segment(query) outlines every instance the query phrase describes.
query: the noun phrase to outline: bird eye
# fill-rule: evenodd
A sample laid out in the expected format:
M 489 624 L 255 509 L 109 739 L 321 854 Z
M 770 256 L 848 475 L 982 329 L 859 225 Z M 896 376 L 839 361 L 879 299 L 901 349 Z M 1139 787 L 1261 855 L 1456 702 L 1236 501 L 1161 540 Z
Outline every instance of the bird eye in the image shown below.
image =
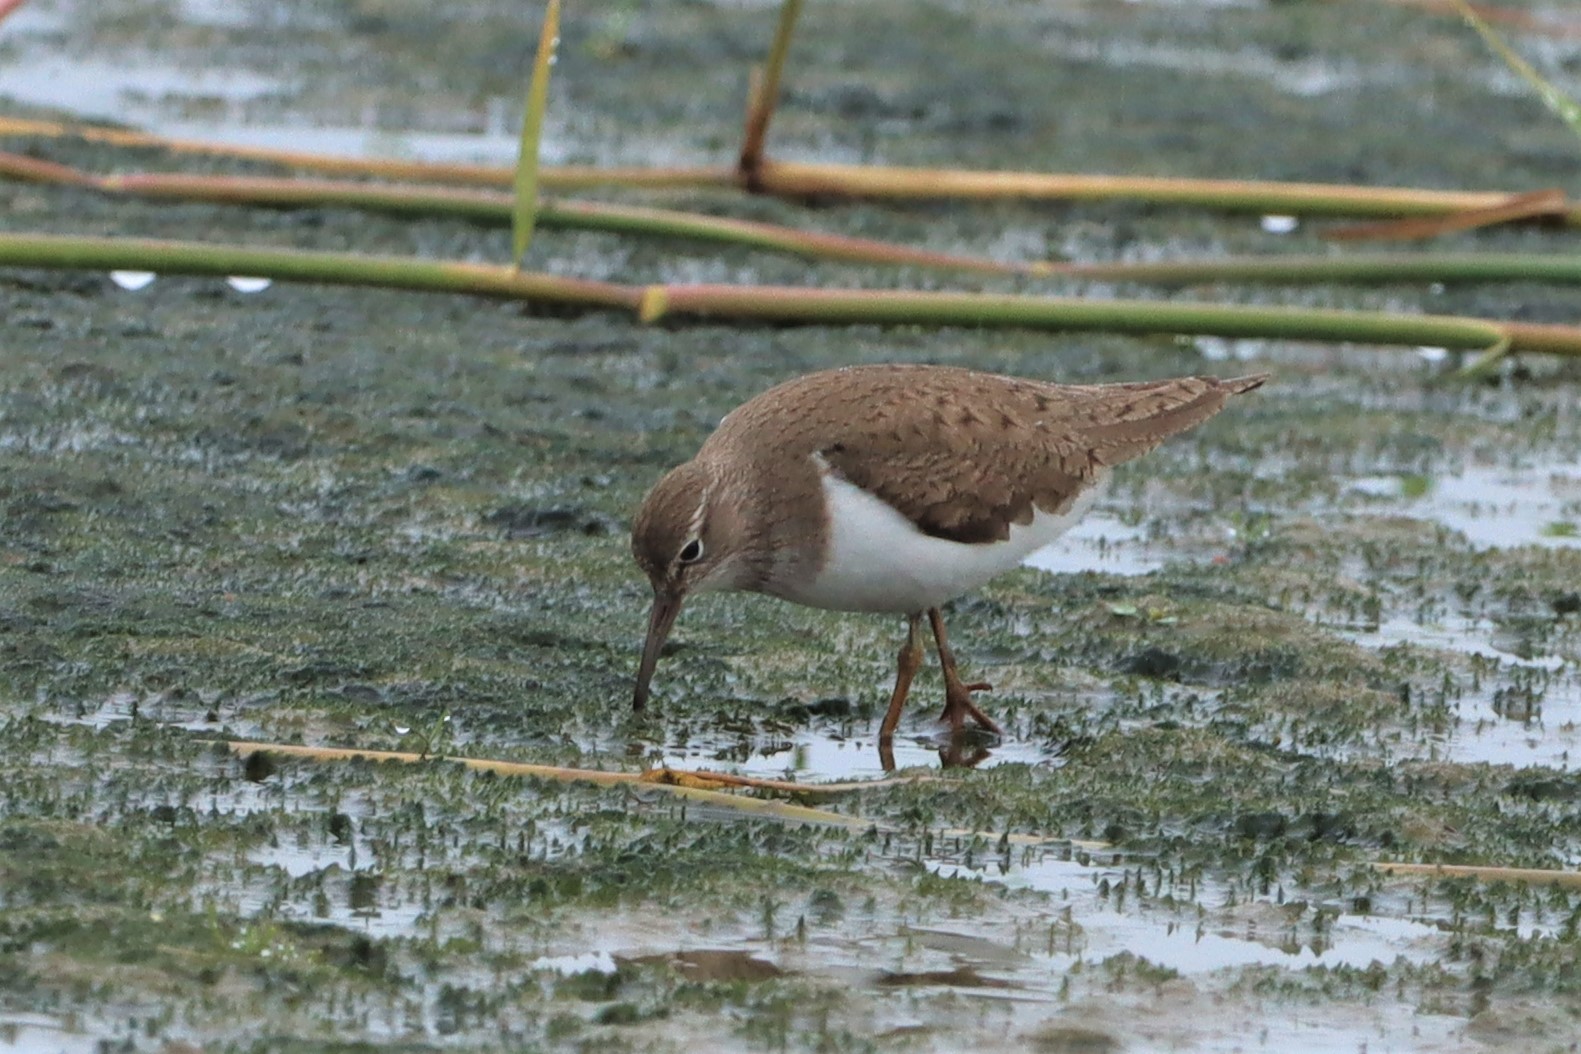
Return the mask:
M 694 563 L 701 559 L 704 550 L 700 539 L 693 539 L 686 544 L 680 552 L 678 558 L 679 562 L 684 565 Z

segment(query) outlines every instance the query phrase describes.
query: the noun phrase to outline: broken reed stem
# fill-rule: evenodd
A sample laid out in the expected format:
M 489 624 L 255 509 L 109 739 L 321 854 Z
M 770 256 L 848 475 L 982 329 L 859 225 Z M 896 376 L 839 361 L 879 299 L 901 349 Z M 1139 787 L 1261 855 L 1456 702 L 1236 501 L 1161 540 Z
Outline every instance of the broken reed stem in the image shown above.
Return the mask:
M 1330 242 L 1427 239 L 1449 233 L 1517 222 L 1545 219 L 1563 220 L 1569 205 L 1563 190 L 1550 189 L 1510 196 L 1502 205 L 1485 209 L 1473 209 L 1437 217 L 1415 217 L 1333 227 L 1319 233 L 1322 238 Z
M 348 206 L 399 215 L 436 215 L 502 224 L 510 223 L 515 197 L 505 192 L 414 184 L 390 184 L 314 179 L 210 176 L 175 173 L 129 173 L 87 178 L 86 184 L 107 193 L 151 199 L 201 201 L 224 204 L 287 207 Z M 12 169 L 13 154 L 0 156 L 0 171 Z
M 98 270 L 127 269 L 186 274 L 266 276 L 284 280 L 328 282 L 514 298 L 584 308 L 629 309 L 645 322 L 678 317 L 826 324 L 994 326 L 1145 334 L 1170 333 L 1238 338 L 1277 338 L 1489 350 L 1507 342 L 1510 353 L 1533 351 L 1581 357 L 1581 327 L 1504 322 L 1476 318 L 1356 311 L 1128 300 L 1103 301 L 1018 295 L 761 286 L 693 285 L 640 286 L 576 279 L 472 263 L 152 240 L 29 234 L 0 235 L 0 265 Z
M 1372 865 L 1383 874 L 1447 879 L 1456 878 L 1470 878 L 1485 882 L 1513 882 L 1581 888 L 1581 871 L 1568 871 L 1490 866 L 1411 863 L 1380 860 Z
M 763 159 L 758 169 L 762 193 L 791 197 L 832 196 L 914 199 L 1023 199 L 1057 201 L 1131 201 L 1247 212 L 1386 218 L 1449 215 L 1475 209 L 1495 209 L 1510 201 L 1509 191 L 1459 191 L 1332 184 L 885 167 L 807 163 Z M 76 138 L 122 146 L 152 146 L 180 153 L 233 157 L 276 164 L 305 171 L 509 188 L 514 170 L 500 166 L 443 164 L 385 159 L 364 159 L 160 137 L 143 132 L 15 118 L 0 118 L 0 135 Z M 732 166 L 637 167 L 544 166 L 539 174 L 541 188 L 559 190 L 609 186 L 652 188 L 740 186 L 739 170 Z M 1581 205 L 1565 208 L 1561 222 L 1581 227 Z
M 511 263 L 520 269 L 531 241 L 539 206 L 540 141 L 551 71 L 559 38 L 560 0 L 548 0 L 527 94 L 519 140 L 518 158 L 513 180 L 513 197 L 511 213 L 512 239 Z
M 1581 23 L 1544 17 L 1509 7 L 1478 3 L 1472 8 L 1483 21 L 1507 26 L 1517 31 L 1538 34 L 1550 39 L 1561 38 L 1581 38 Z M 1463 17 L 1457 0 L 1387 0 L 1400 6 L 1409 7 L 1444 16 L 1459 18 Z
M 1296 282 L 1513 281 L 1581 282 L 1581 257 L 1552 254 L 1408 254 L 1247 256 L 1197 260 L 1080 263 L 1006 262 L 752 221 L 651 207 L 560 199 L 538 201 L 536 223 L 546 226 L 716 241 L 821 259 L 978 272 L 1173 285 L 1225 281 L 1268 283 Z M 178 173 L 131 173 L 99 177 L 49 161 L 0 152 L 0 175 L 43 182 L 96 188 L 104 192 L 154 198 L 290 207 L 341 205 L 404 215 L 448 215 L 486 223 L 509 223 L 514 199 L 506 193 L 463 188 L 311 179 L 193 175 Z
M 1483 350 L 1510 338 L 1513 352 L 1537 348 L 1558 354 L 1581 355 L 1581 327 L 1531 327 L 1473 318 L 1352 311 L 1125 300 L 1095 300 L 990 294 L 695 285 L 652 287 L 642 295 L 642 317 L 651 323 L 669 315 L 827 324 L 972 325 L 1146 334 L 1171 333 L 1241 338 L 1272 338 L 1339 341 Z
M 491 296 L 553 303 L 576 307 L 637 309 L 642 292 L 633 286 L 517 270 L 504 266 L 361 254 L 278 249 L 147 239 L 0 234 L 0 265 L 91 270 L 133 270 L 192 275 L 249 275 L 288 281 L 319 282 Z
M 786 802 L 743 796 L 697 786 L 644 780 L 644 774 L 563 767 L 465 757 L 436 756 L 405 752 L 222 740 L 224 746 L 241 758 L 260 753 L 319 761 L 342 761 L 353 760 L 406 763 L 436 762 L 457 764 L 470 769 L 514 777 L 588 783 L 603 786 L 628 785 L 634 789 L 651 788 L 671 795 L 783 821 L 839 827 L 863 832 L 875 826 L 874 821 Z M 799 793 L 817 792 L 817 785 L 796 785 Z M 876 781 L 872 786 L 885 786 L 905 780 Z M 868 789 L 868 784 L 841 789 Z
M 1509 68 L 1527 82 L 1548 109 L 1568 125 L 1574 134 L 1581 137 L 1581 105 L 1567 96 L 1553 83 L 1513 50 L 1482 18 L 1467 0 L 1451 0 L 1467 23 L 1474 29 Z
M 1051 265 L 1042 262 L 1018 263 L 935 251 L 868 239 L 793 228 L 772 224 L 653 208 L 566 200 L 544 202 L 539 222 L 562 227 L 702 239 L 829 260 L 997 274 L 1045 275 Z
M 410 752 L 221 740 L 213 742 L 244 758 L 259 753 L 321 761 L 356 760 L 399 763 L 444 762 L 505 776 L 591 783 L 602 786 L 630 785 L 633 789 L 652 788 L 679 797 L 774 820 L 844 828 L 853 831 L 886 830 L 899 833 L 899 829 L 887 823 L 786 802 L 722 792 L 692 781 L 799 794 L 866 791 L 919 782 L 948 782 L 937 776 L 891 777 L 879 780 L 820 784 L 802 784 L 706 772 L 684 773 L 666 769 L 639 773 L 573 768 L 478 758 L 428 755 Z M 938 833 L 945 837 L 982 839 L 986 841 L 1032 847 L 1062 844 L 1095 851 L 1111 848 L 1107 843 L 1006 832 L 996 833 L 947 828 Z
M 219 203 L 294 207 L 340 205 L 403 215 L 445 215 L 490 223 L 511 223 L 518 235 L 521 229 L 521 198 L 495 191 L 424 185 L 265 177 L 236 177 L 163 173 L 132 173 L 97 177 L 63 165 L 0 152 L 0 176 L 94 188 L 106 193 L 158 199 L 200 200 Z M 570 200 L 541 199 L 534 197 L 532 225 L 699 239 L 790 253 L 820 259 L 1005 274 L 1041 274 L 1051 266 L 1043 262 L 1019 263 L 920 249 L 888 242 L 796 229 L 787 226 L 657 208 Z
M 781 81 L 791 38 L 801 5 L 799 0 L 782 0 L 777 28 L 762 73 L 754 68 L 749 86 L 747 114 L 742 147 L 738 160 L 738 167 L 744 188 L 754 192 L 759 192 L 758 175 L 764 160 L 763 153 L 767 130 L 778 102 Z
M 1520 281 L 1581 282 L 1581 256 L 1552 254 L 1467 253 L 1374 253 L 1362 255 L 1281 255 L 1226 257 L 1200 260 L 1102 262 L 1098 263 L 1051 263 L 1040 269 L 1042 274 L 1064 278 L 1174 285 L 1227 281 L 1256 283 L 1317 282 L 1455 282 Z
M 431 162 L 384 158 L 362 158 L 167 137 L 141 131 L 77 123 L 66 123 L 0 116 L 0 135 L 51 138 L 75 138 L 113 146 L 158 148 L 177 154 L 224 157 L 278 165 L 289 169 L 335 175 L 371 177 L 502 188 L 511 187 L 515 169 L 494 165 Z M 540 170 L 540 186 L 556 189 L 620 186 L 655 188 L 738 186 L 737 170 L 729 166 L 686 166 L 663 168 L 639 166 L 546 166 Z
M 1503 206 L 1512 198 L 1509 192 L 1457 191 L 1310 183 L 1155 177 L 1059 174 L 821 164 L 765 160 L 760 171 L 764 192 L 789 196 L 840 196 L 915 199 L 950 198 L 976 200 L 1007 199 L 1082 201 L 1130 200 L 1156 204 L 1196 206 L 1228 211 L 1309 215 L 1380 217 L 1439 216 Z M 1581 226 L 1581 205 L 1563 209 L 1560 221 Z
M 627 784 L 672 788 L 689 786 L 695 789 L 702 783 L 796 794 L 821 793 L 845 793 L 922 782 L 938 782 L 940 776 L 892 777 L 870 781 L 852 781 L 808 784 L 704 771 L 687 772 L 665 768 L 638 772 L 604 770 L 545 765 L 490 759 L 356 748 L 322 747 L 249 741 L 223 741 L 231 751 L 241 756 L 257 752 L 302 757 L 314 760 L 363 760 L 411 763 L 441 761 L 459 764 L 471 769 L 505 775 L 592 783 L 605 786 Z

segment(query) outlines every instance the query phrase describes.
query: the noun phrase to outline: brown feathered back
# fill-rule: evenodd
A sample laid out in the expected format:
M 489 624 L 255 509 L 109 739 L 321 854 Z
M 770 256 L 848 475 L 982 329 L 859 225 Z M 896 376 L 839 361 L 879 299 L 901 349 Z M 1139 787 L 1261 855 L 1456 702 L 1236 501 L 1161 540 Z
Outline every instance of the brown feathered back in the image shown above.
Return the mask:
M 882 366 L 852 368 L 802 376 L 763 393 L 731 413 L 699 452 L 699 461 L 729 451 L 754 463 L 773 464 L 817 454 L 834 472 L 885 500 L 930 535 L 964 543 L 984 543 L 1008 538 L 1010 525 L 1030 523 L 1035 509 L 1059 514 L 1104 470 L 1151 450 L 1168 437 L 1203 422 L 1221 410 L 1229 396 L 1261 386 L 1266 374 L 1227 380 L 1197 377 L 1107 385 L 1058 385 L 947 367 Z

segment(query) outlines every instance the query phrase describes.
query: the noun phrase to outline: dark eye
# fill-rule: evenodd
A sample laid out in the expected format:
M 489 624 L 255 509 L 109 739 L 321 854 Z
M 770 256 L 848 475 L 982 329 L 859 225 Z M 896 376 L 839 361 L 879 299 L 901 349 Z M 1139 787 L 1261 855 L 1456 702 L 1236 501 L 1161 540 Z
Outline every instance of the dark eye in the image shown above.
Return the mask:
M 693 539 L 687 543 L 679 553 L 678 559 L 681 564 L 691 564 L 701 559 L 704 550 L 700 539 Z

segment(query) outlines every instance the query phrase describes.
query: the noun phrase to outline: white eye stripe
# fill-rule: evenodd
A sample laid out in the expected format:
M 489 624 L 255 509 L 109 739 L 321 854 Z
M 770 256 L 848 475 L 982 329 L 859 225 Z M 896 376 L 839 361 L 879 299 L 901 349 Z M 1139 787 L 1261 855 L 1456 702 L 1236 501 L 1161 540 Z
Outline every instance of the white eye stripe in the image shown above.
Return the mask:
M 695 539 L 700 537 L 709 506 L 713 489 L 709 488 L 704 490 L 701 500 L 692 518 L 690 526 L 690 536 Z
M 690 540 L 682 547 L 675 561 L 680 565 L 690 565 L 702 559 L 704 551 L 701 535 L 712 493 L 712 486 L 705 488 L 690 525 Z

